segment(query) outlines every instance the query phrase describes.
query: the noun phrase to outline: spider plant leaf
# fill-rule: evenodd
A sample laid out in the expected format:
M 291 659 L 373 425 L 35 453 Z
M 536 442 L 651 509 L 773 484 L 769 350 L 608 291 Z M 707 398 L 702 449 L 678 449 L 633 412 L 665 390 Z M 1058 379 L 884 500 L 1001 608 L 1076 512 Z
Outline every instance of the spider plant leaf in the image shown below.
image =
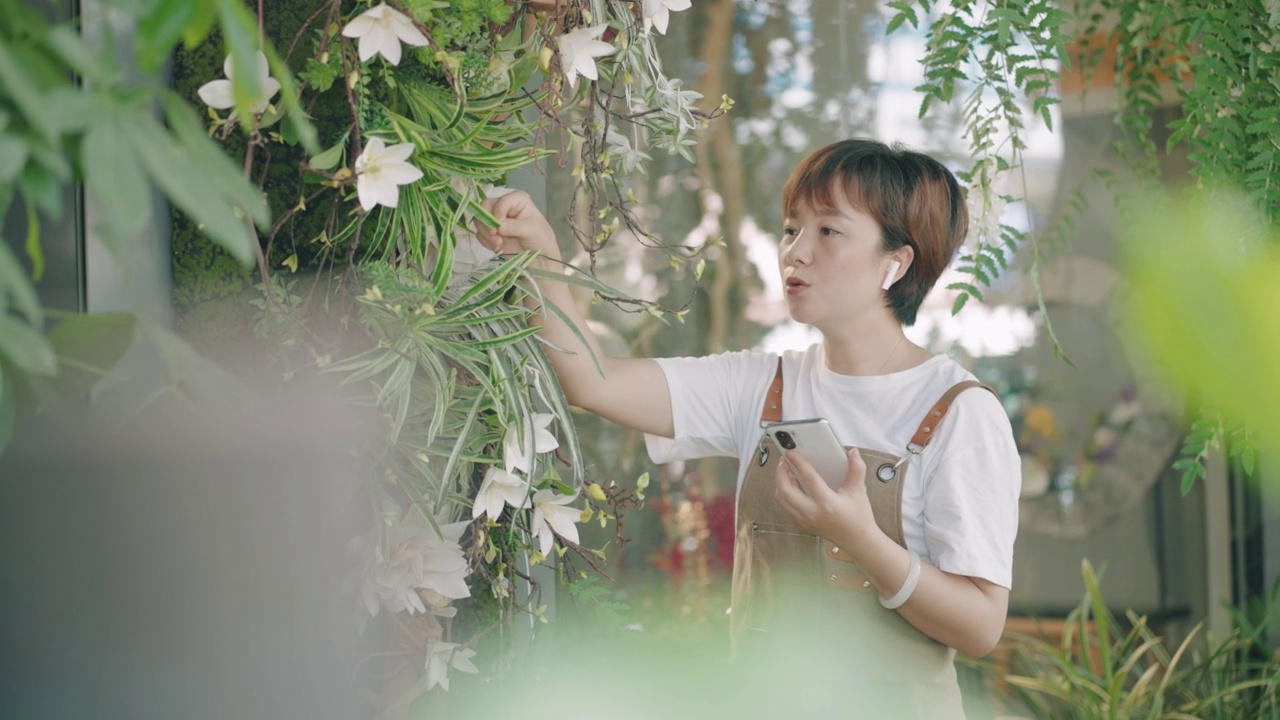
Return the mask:
M 467 203 L 467 212 L 471 213 L 476 219 L 493 228 L 497 228 L 500 223 L 480 202 L 473 198 L 468 198 Z
M 524 320 L 529 316 L 530 310 L 523 307 L 510 307 L 509 309 L 490 312 L 482 316 L 485 322 L 493 323 L 494 322 L 517 321 L 520 325 L 524 325 Z M 498 299 L 502 299 L 501 294 Z
M 453 227 L 452 221 L 448 220 L 453 214 L 444 202 L 440 194 L 434 193 L 424 197 L 424 203 L 431 217 L 441 221 L 437 230 L 434 226 L 432 234 L 436 242 L 436 258 L 434 267 L 430 274 L 428 289 L 428 301 L 434 305 L 438 304 L 445 291 L 452 276 L 456 239 L 455 233 L 447 228 Z
M 1170 681 L 1174 675 L 1173 671 L 1178 665 L 1180 660 L 1191 646 L 1193 640 L 1205 625 L 1203 620 L 1190 631 L 1180 644 L 1170 660 L 1164 664 L 1168 670 L 1161 679 L 1160 685 L 1158 687 L 1158 694 L 1164 695 L 1168 688 Z
M 429 195 L 420 183 L 401 187 L 399 205 L 396 209 L 383 209 L 382 214 L 389 222 L 379 224 L 372 247 L 381 250 L 377 253 L 385 263 L 393 263 L 398 256 L 406 254 L 414 266 L 421 266 L 425 258 L 431 234 L 429 215 Z
M 1126 655 L 1124 654 L 1125 660 L 1118 670 L 1117 673 L 1122 679 L 1129 674 L 1150 650 L 1152 646 L 1157 645 L 1163 641 L 1159 638 L 1150 638 Z
M 400 358 L 390 376 L 380 389 L 377 399 L 378 405 L 384 407 L 390 404 L 392 413 L 389 435 L 389 441 L 393 444 L 397 441 L 403 428 L 408 411 L 408 406 L 411 395 L 411 382 L 417 363 L 412 360 Z
M 500 150 L 493 150 L 482 155 L 452 151 L 436 148 L 427 148 L 422 151 L 422 159 L 444 170 L 469 175 L 497 175 L 516 169 L 546 154 L 535 149 L 522 147 Z
M 428 376 L 432 387 L 439 389 L 438 394 L 431 403 L 430 416 L 426 432 L 425 441 L 428 445 L 434 443 L 447 419 L 449 409 L 453 406 L 455 399 L 457 371 L 453 369 L 446 370 L 435 355 L 429 355 L 422 363 L 423 369 Z
M 566 263 L 564 267 L 572 271 L 572 274 L 544 270 L 539 268 L 527 268 L 526 273 L 535 278 L 565 283 L 588 289 L 608 295 L 625 295 L 622 291 L 606 284 L 586 273 Z
M 436 93 L 436 97 L 430 97 L 428 93 L 422 91 L 424 87 L 434 87 L 429 84 L 401 83 L 402 95 L 411 110 L 429 112 L 434 119 L 445 119 L 444 125 L 433 129 L 437 132 L 447 132 L 460 124 L 467 111 L 466 93 Z M 430 112 L 437 109 L 444 111 L 450 105 L 456 106 L 446 112 Z M 424 118 L 418 117 L 419 122 L 425 122 Z
M 515 332 L 505 335 L 497 336 L 481 340 L 477 340 L 472 344 L 475 349 L 485 351 L 498 348 L 516 343 L 538 332 L 541 328 L 535 327 L 527 327 Z
M 472 434 L 471 430 L 477 421 L 484 396 L 478 392 L 469 409 L 461 431 L 446 462 L 443 477 L 445 482 L 449 483 Z
M 420 501 L 414 501 L 413 506 L 427 522 L 438 538 L 443 539 L 443 534 L 434 512 L 429 512 L 426 504 Z
M 386 370 L 399 359 L 399 355 L 386 349 L 373 349 L 348 359 L 336 362 L 325 368 L 325 372 L 344 373 L 350 374 L 341 381 L 340 385 L 347 385 L 371 378 Z
M 1004 679 L 1007 683 L 1068 702 L 1076 701 L 1075 695 L 1067 690 L 1058 686 L 1050 681 L 1038 678 L 1019 676 L 1008 676 Z
M 1096 574 L 1091 564 L 1086 558 L 1082 563 L 1082 570 L 1087 590 L 1087 594 L 1094 618 L 1094 625 L 1102 676 L 1108 685 L 1114 677 L 1114 669 L 1112 665 L 1112 637 L 1113 629 L 1110 620 L 1110 615 L 1100 591 Z M 1082 641 L 1082 650 L 1089 644 Z M 1082 634 L 1088 631 L 1082 626 Z
M 504 302 L 507 294 L 510 290 L 510 285 L 504 284 L 498 286 L 474 302 L 464 306 L 455 306 L 448 309 L 438 315 L 439 321 L 446 324 L 470 325 L 478 321 L 488 321 L 493 316 L 487 311 Z M 524 309 L 523 314 L 527 316 L 529 312 Z
M 517 271 L 524 268 L 533 258 L 532 253 L 522 253 L 513 256 L 503 262 L 478 280 L 458 297 L 450 303 L 456 306 L 464 306 L 479 294 L 486 291 L 493 285 L 499 286 L 504 292 L 512 286 L 518 276 Z
M 1152 664 L 1138 679 L 1128 691 L 1124 693 L 1125 700 L 1121 706 L 1119 717 L 1135 717 L 1138 710 L 1145 701 L 1148 694 L 1148 687 L 1155 676 L 1162 668 L 1157 664 Z M 1158 711 L 1161 705 L 1159 693 L 1151 693 L 1151 709 Z
M 501 395 L 498 388 L 489 376 L 487 368 L 479 363 L 470 356 L 459 353 L 450 353 L 451 360 L 461 366 L 480 382 L 484 392 L 497 406 L 501 406 Z
M 542 307 L 560 320 L 565 326 L 569 328 L 581 345 L 592 361 L 593 366 L 599 375 L 603 378 L 604 374 L 599 359 L 593 350 L 582 331 L 577 327 L 559 307 L 550 301 L 545 301 Z

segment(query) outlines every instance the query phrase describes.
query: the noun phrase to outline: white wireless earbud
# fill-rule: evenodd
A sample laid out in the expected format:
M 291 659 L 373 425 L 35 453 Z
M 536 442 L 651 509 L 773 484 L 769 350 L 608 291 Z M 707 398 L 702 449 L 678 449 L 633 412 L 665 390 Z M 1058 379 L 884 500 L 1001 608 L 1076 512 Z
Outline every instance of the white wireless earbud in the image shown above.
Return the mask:
M 901 266 L 900 260 L 895 259 L 891 262 L 884 281 L 881 288 L 886 291 L 890 289 L 895 279 L 897 273 Z

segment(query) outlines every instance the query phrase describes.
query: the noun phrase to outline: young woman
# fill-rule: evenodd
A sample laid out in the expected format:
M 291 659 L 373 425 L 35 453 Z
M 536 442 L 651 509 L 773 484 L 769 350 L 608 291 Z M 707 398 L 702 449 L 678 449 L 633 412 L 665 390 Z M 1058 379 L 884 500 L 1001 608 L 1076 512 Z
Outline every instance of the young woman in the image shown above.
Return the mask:
M 1006 618 L 1021 469 L 1007 418 L 999 401 L 958 364 L 907 341 L 903 331 L 965 237 L 968 221 L 964 198 L 953 175 L 929 156 L 857 138 L 822 147 L 799 164 L 784 187 L 779 265 L 791 317 L 820 330 L 822 342 L 781 356 L 748 350 L 698 358 L 645 359 L 604 357 L 562 283 L 543 283 L 541 289 L 575 323 L 591 347 L 585 352 L 576 334 L 551 314 L 539 319 L 545 339 L 572 352 L 550 352 L 566 396 L 577 406 L 648 435 L 650 454 L 658 462 L 714 455 L 737 457 L 740 463 L 732 620 L 736 651 L 766 638 L 785 637 L 841 669 L 839 676 L 870 689 L 893 709 L 854 716 L 963 718 L 953 664 L 955 651 L 979 658 L 997 645 Z M 486 203 L 501 227 L 479 229 L 480 240 L 497 252 L 537 251 L 544 268 L 557 269 L 559 254 L 553 231 L 525 194 L 514 193 Z M 825 417 L 849 452 L 845 477 L 823 479 L 801 455 L 774 447 L 761 428 L 767 421 Z M 599 357 L 603 374 L 597 372 L 589 354 Z

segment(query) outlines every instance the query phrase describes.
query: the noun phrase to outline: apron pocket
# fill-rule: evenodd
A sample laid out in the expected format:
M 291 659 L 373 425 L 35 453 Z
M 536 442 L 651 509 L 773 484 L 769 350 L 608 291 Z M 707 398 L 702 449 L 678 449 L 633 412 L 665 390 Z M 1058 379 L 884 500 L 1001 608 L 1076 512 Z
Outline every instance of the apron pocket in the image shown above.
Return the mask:
M 750 536 L 744 552 L 744 580 L 735 591 L 733 615 L 735 623 L 740 623 L 744 629 L 771 633 L 784 632 L 808 635 L 815 631 L 819 599 L 821 595 L 820 538 L 793 528 L 752 522 L 741 534 Z M 740 606 L 743 617 L 738 617 Z

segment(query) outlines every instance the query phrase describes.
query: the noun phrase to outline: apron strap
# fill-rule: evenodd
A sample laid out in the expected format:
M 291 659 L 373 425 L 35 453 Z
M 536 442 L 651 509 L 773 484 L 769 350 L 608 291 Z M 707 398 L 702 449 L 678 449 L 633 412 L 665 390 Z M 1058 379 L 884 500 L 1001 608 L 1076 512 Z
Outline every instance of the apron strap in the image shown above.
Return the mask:
M 779 357 L 775 376 L 765 396 L 760 416 L 762 425 L 767 423 L 780 421 L 782 417 L 782 390 L 783 384 L 782 359 Z
M 979 382 L 970 380 L 957 383 L 947 390 L 939 400 L 931 408 L 911 439 L 908 449 L 912 454 L 919 454 L 933 438 L 936 429 L 944 419 L 956 397 L 965 390 L 972 388 L 982 388 L 989 391 L 998 398 L 998 394 L 990 387 Z
M 956 397 L 962 392 L 971 388 L 981 388 L 990 392 L 998 398 L 998 394 L 990 387 L 977 381 L 968 380 L 960 382 L 950 387 L 930 409 L 912 437 L 907 448 L 910 454 L 920 454 L 933 438 L 936 429 L 945 418 Z M 763 400 L 760 417 L 762 424 L 781 421 L 783 415 L 782 400 L 783 374 L 781 357 L 779 357 L 775 374 Z

